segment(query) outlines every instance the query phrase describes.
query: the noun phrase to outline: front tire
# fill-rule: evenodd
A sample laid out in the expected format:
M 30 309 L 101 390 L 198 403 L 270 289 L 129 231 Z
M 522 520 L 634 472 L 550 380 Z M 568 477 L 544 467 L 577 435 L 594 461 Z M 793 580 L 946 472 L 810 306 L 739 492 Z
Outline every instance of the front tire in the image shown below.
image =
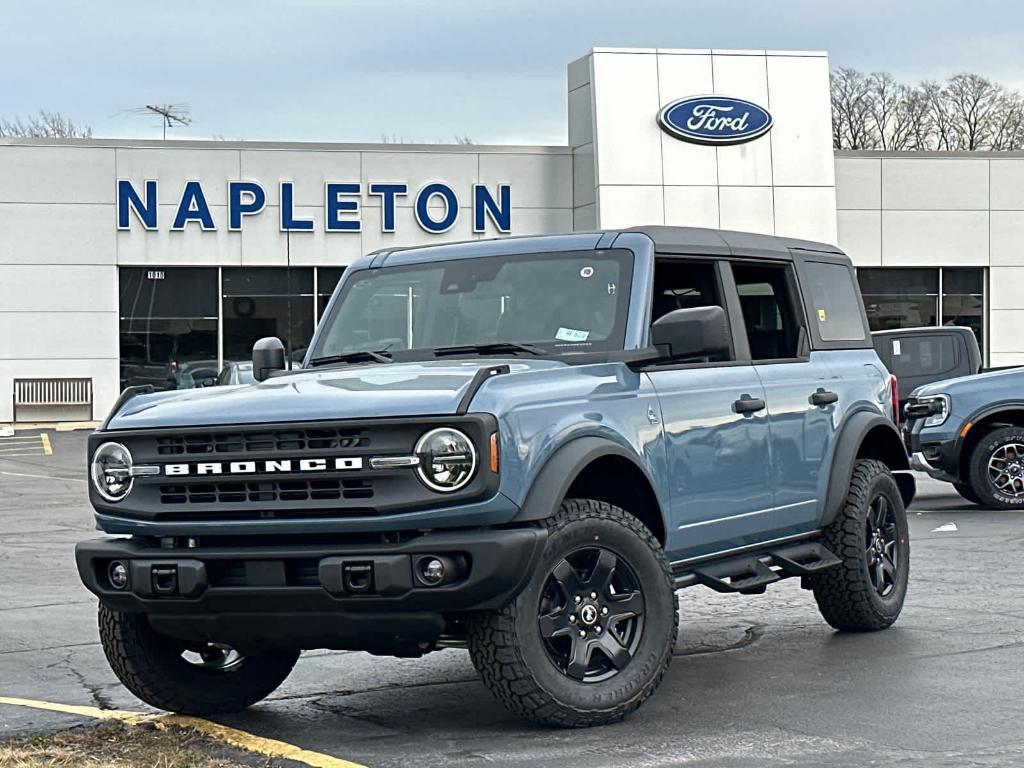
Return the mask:
M 143 701 L 157 708 L 184 714 L 205 715 L 240 711 L 268 696 L 287 678 L 299 656 L 299 651 L 278 651 L 258 656 L 243 656 L 227 646 L 207 644 L 190 649 L 184 642 L 155 632 L 144 614 L 115 612 L 101 604 L 99 610 L 99 628 L 102 647 L 112 670 L 125 687 Z
M 825 546 L 841 559 L 841 564 L 810 577 L 813 592 L 822 617 L 837 630 L 854 632 L 877 631 L 891 626 L 900 615 L 906 595 L 909 572 L 909 539 L 905 508 L 897 485 L 888 467 L 880 461 L 860 459 L 856 462 L 845 502 L 837 517 L 823 532 Z
M 540 561 L 528 585 L 505 609 L 483 613 L 470 622 L 468 638 L 471 657 L 486 686 L 508 709 L 527 720 L 562 727 L 594 726 L 618 721 L 637 709 L 658 687 L 671 660 L 678 629 L 678 607 L 663 550 L 649 529 L 624 509 L 590 499 L 568 499 L 548 524 L 549 534 Z
M 983 435 L 973 448 L 969 460 L 969 477 L 971 485 L 982 506 L 995 509 L 1024 509 L 1024 428 L 1012 426 L 995 429 Z

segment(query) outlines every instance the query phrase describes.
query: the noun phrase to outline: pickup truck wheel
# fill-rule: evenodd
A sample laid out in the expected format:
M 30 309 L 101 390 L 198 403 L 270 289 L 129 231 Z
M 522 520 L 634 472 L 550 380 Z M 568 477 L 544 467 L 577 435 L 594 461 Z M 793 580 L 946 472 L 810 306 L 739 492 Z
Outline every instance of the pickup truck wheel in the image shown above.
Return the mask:
M 184 714 L 203 715 L 240 711 L 261 700 L 274 691 L 288 676 L 299 656 L 299 651 L 278 651 L 258 656 L 243 656 L 230 647 L 212 643 L 193 646 L 154 631 L 144 614 L 115 612 L 101 604 L 99 610 L 99 628 L 102 647 L 112 669 L 123 685 L 141 700 L 157 708 Z
M 480 614 L 470 622 L 468 638 L 472 660 L 486 685 L 508 709 L 526 719 L 544 724 L 566 727 L 594 726 L 618 721 L 639 707 L 657 689 L 671 660 L 677 634 L 678 610 L 669 571 L 662 549 L 649 529 L 623 509 L 591 499 L 568 499 L 548 522 L 549 534 L 542 557 L 529 583 L 514 601 L 504 609 Z
M 982 503 L 978 496 L 974 491 L 971 485 L 963 483 L 954 483 L 953 485 L 955 490 L 963 499 L 977 505 Z
M 972 487 L 982 506 L 998 509 L 1024 509 L 1024 428 L 1012 426 L 996 429 L 984 435 L 976 444 L 969 459 L 969 476 Z
M 880 461 L 860 459 L 856 462 L 846 499 L 836 519 L 824 529 L 824 544 L 841 559 L 841 564 L 811 577 L 811 584 L 821 615 L 836 630 L 857 632 L 881 630 L 893 624 L 901 612 L 907 590 L 910 551 L 907 520 L 902 497 L 888 467 Z

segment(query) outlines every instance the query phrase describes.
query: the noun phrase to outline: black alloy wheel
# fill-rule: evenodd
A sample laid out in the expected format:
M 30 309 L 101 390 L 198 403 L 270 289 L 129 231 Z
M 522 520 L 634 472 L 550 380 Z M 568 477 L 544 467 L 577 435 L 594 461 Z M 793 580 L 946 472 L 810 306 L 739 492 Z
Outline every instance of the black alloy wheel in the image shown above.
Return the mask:
M 573 679 L 587 683 L 601 682 L 613 677 L 629 665 L 643 637 L 645 602 L 637 576 L 625 560 L 605 547 L 594 546 L 578 549 L 559 561 L 551 570 L 541 594 L 538 612 L 538 625 L 549 659 L 563 673 Z
M 876 591 L 881 597 L 887 597 L 895 589 L 899 563 L 899 535 L 895 512 L 886 495 L 880 493 L 871 500 L 865 522 L 865 537 L 866 545 L 865 556 L 870 580 Z

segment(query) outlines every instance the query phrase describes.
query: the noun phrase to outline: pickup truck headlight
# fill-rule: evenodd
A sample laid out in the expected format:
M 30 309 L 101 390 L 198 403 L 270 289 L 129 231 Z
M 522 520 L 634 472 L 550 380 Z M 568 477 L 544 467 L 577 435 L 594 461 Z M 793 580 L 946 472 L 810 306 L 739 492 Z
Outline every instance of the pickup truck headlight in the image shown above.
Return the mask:
M 478 461 L 477 452 L 470 438 L 460 431 L 452 428 L 438 428 L 425 433 L 416 444 L 415 453 L 421 459 L 417 470 L 422 481 L 431 489 L 440 492 L 451 492 L 461 489 L 470 482 L 477 468 Z
M 950 412 L 950 397 L 944 393 L 938 395 L 916 398 L 914 402 L 906 407 L 906 414 L 908 418 L 924 418 L 924 427 L 930 427 L 939 426 L 945 422 Z
M 118 502 L 129 494 L 133 486 L 132 466 L 133 462 L 131 454 L 125 446 L 115 442 L 108 442 L 99 446 L 93 456 L 90 469 L 90 473 L 93 484 L 100 496 L 110 502 Z

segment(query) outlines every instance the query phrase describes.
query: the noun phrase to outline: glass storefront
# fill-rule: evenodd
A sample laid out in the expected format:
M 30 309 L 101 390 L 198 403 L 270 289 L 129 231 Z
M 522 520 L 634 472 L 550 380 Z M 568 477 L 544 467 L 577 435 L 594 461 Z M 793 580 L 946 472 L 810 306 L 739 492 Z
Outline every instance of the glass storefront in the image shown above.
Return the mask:
M 986 272 L 984 268 L 957 268 L 859 268 L 857 272 L 871 329 L 878 330 L 937 325 L 954 325 L 971 327 L 975 333 L 984 356 L 986 331 L 985 306 Z
M 120 297 L 120 387 L 149 384 L 163 390 L 212 385 L 225 361 L 249 361 L 253 342 L 266 335 L 280 337 L 291 360 L 302 360 L 317 321 L 345 268 L 262 268 L 122 267 L 119 271 Z

